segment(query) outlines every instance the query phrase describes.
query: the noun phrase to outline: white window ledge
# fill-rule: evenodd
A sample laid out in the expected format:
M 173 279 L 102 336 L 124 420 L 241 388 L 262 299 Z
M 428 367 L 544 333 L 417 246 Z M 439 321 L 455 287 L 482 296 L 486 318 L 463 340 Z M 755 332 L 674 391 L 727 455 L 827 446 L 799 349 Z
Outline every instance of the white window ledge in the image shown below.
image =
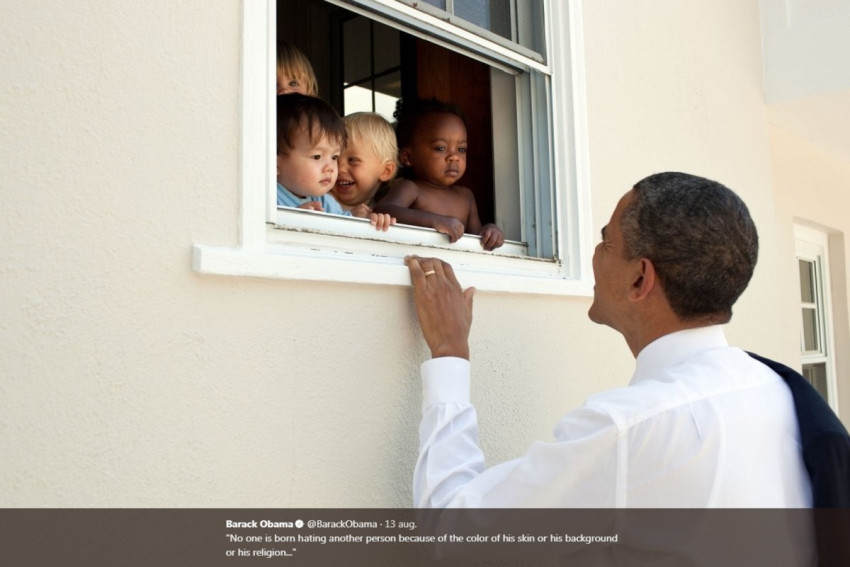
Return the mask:
M 193 269 L 199 273 L 235 276 L 399 286 L 410 286 L 410 277 L 403 258 L 411 254 L 437 257 L 452 264 L 459 281 L 464 287 L 473 286 L 482 291 L 591 296 L 593 283 L 569 278 L 562 263 L 551 260 L 526 257 L 523 243 L 509 241 L 496 251 L 486 252 L 481 248 L 479 236 L 466 235 L 451 245 L 446 236 L 429 229 L 396 224 L 386 232 L 377 231 L 366 219 L 334 217 L 311 211 L 279 209 L 277 223 L 287 223 L 291 226 L 267 226 L 265 246 L 258 248 L 227 248 L 198 245 L 193 249 Z

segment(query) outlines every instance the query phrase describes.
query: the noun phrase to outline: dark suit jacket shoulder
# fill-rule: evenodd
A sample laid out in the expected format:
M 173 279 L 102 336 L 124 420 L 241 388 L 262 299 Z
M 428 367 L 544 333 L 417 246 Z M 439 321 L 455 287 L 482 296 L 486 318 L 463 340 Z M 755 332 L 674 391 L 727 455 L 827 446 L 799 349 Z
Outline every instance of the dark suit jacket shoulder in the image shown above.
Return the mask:
M 751 353 L 747 354 L 766 365 L 780 375 L 791 390 L 800 431 L 803 460 L 811 480 L 813 501 L 813 508 L 850 508 L 850 436 L 840 421 L 820 394 L 796 371 L 779 363 Z

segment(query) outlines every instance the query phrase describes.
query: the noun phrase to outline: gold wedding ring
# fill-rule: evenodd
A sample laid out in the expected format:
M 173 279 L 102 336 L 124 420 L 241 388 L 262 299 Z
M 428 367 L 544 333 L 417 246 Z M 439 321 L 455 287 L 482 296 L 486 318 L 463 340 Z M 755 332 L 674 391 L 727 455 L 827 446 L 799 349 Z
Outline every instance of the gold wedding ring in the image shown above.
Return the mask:
M 424 274 L 426 277 L 432 275 L 433 275 L 436 273 L 435 270 L 428 270 L 430 271 L 426 271 Z

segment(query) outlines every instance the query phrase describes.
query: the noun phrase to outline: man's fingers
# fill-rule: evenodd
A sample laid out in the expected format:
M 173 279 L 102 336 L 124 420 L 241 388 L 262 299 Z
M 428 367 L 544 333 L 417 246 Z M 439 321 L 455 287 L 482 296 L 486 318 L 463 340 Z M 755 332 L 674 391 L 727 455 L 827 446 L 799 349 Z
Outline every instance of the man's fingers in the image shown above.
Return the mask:
M 447 279 L 454 285 L 460 288 L 460 285 L 454 273 L 454 271 L 451 265 L 447 263 L 440 262 L 442 271 Z
M 421 265 L 419 256 L 411 255 L 405 257 L 405 262 L 409 269 L 412 280 L 418 280 L 424 278 L 424 270 Z
M 421 258 L 415 255 L 405 256 L 405 261 L 410 271 L 412 278 L 421 279 L 425 279 L 433 277 L 440 277 L 438 278 L 448 277 L 449 281 L 458 284 L 450 265 L 436 258 Z
M 477 289 L 473 287 L 468 287 L 463 293 L 468 309 L 471 315 L 473 308 L 473 301 L 474 295 Z
M 436 258 L 422 258 L 412 255 L 405 257 L 405 262 L 409 268 L 413 290 L 413 297 L 420 326 L 424 337 L 431 351 L 432 357 L 455 356 L 468 359 L 469 354 L 468 341 L 469 328 L 471 323 L 471 310 L 474 288 L 462 290 L 450 265 Z
M 451 272 L 451 266 L 436 258 L 432 258 L 425 271 L 433 270 L 435 273 L 432 275 L 442 278 L 446 277 L 446 273 Z

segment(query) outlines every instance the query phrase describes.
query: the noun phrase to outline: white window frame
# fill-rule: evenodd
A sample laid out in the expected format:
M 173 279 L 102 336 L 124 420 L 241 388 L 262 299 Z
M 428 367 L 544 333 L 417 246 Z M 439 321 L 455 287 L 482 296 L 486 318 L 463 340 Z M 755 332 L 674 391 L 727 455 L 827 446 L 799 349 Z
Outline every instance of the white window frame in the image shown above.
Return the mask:
M 557 190 L 554 217 L 557 259 L 545 259 L 523 256 L 515 246 L 507 245 L 493 254 L 482 251 L 478 237 L 467 235 L 449 246 L 444 235 L 413 227 L 392 227 L 388 233 L 376 232 L 366 220 L 334 217 L 335 226 L 344 226 L 345 235 L 328 231 L 320 213 L 277 209 L 273 194 L 276 181 L 275 86 L 276 0 L 243 0 L 242 98 L 241 103 L 242 133 L 240 163 L 241 199 L 238 246 L 230 248 L 197 244 L 193 250 L 193 268 L 199 273 L 284 279 L 407 286 L 411 282 L 403 260 L 405 255 L 435 256 L 452 263 L 462 285 L 486 291 L 592 296 L 592 272 L 590 264 L 594 239 L 591 226 L 588 147 L 586 123 L 581 1 L 546 1 L 547 52 L 552 54 L 545 67 L 496 43 L 486 46 L 499 59 L 550 73 L 562 80 L 551 81 L 552 178 Z M 436 26 L 455 39 L 488 43 L 465 31 L 420 13 L 428 25 Z M 352 0 L 356 4 L 392 5 L 393 9 L 411 9 L 395 0 Z M 287 230 L 276 227 L 282 217 L 291 226 Z M 349 9 L 353 6 L 343 0 L 331 0 Z
M 808 226 L 795 224 L 794 229 L 796 258 L 813 263 L 815 267 L 815 306 L 818 316 L 820 340 L 820 350 L 811 352 L 806 351 L 803 337 L 802 318 L 800 316 L 800 343 L 802 364 L 825 364 L 827 376 L 827 401 L 834 412 L 838 415 L 838 398 L 832 318 L 832 302 L 830 286 L 828 234 L 821 230 Z M 802 295 L 798 292 L 798 298 Z

